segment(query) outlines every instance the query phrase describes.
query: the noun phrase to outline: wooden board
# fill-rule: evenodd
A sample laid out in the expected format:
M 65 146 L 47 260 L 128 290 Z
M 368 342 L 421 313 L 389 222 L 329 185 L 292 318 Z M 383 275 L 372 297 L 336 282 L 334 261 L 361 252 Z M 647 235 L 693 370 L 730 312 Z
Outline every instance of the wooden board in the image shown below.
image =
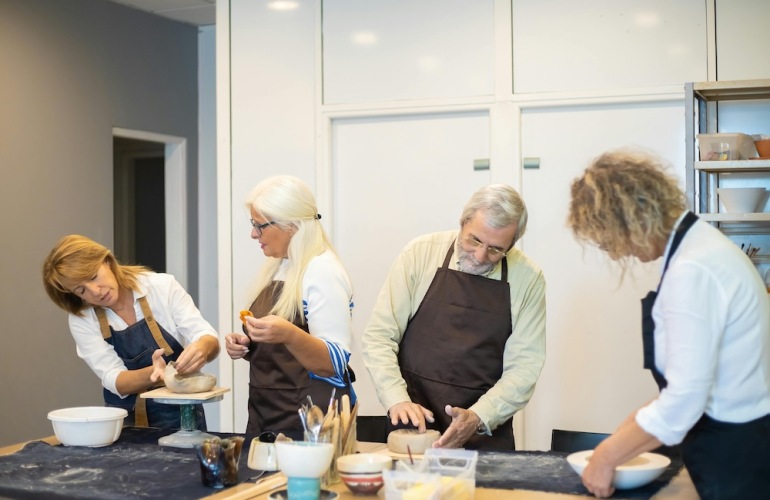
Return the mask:
M 197 393 L 177 393 L 172 391 L 166 387 L 162 387 L 139 394 L 141 398 L 154 399 L 169 399 L 192 400 L 199 400 L 204 401 L 225 393 L 230 391 L 230 388 L 220 387 L 216 387 L 209 391 Z

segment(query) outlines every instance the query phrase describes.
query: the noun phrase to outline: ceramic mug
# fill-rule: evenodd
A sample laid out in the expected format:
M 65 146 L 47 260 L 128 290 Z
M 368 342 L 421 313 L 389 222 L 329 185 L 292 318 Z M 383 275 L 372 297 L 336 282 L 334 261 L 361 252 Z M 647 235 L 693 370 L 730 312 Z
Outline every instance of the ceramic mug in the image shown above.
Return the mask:
M 251 443 L 248 459 L 248 467 L 255 470 L 274 471 L 278 470 L 277 454 L 275 444 L 270 442 L 261 442 L 258 438 L 254 438 Z

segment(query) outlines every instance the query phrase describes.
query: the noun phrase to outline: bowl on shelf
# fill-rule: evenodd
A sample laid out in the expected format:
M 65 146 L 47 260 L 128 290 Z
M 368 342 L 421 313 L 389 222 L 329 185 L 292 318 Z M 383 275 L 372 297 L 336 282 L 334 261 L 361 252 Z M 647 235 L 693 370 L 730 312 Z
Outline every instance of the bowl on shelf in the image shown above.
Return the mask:
M 753 213 L 757 211 L 761 202 L 764 202 L 765 198 L 766 189 L 761 187 L 750 187 L 746 188 L 718 188 L 717 191 L 719 198 L 723 204 L 726 211 L 732 213 Z
M 344 483 L 354 494 L 361 495 L 373 495 L 381 489 L 384 483 L 383 476 L 383 470 L 391 468 L 392 460 L 389 455 L 370 453 L 358 453 L 342 456 L 337 459 L 337 467 L 340 477 Z
M 641 487 L 651 482 L 660 476 L 671 462 L 669 458 L 663 455 L 652 453 L 642 453 L 636 457 L 617 467 L 613 479 L 613 486 L 617 489 L 629 489 Z M 568 463 L 577 474 L 581 476 L 594 450 L 588 450 L 570 454 L 567 458 Z
M 765 159 L 770 159 L 770 138 L 766 138 L 764 139 L 758 139 L 754 141 L 759 157 Z
M 127 411 L 123 409 L 110 407 L 97 407 L 74 407 L 55 410 L 48 413 L 48 419 L 51 420 L 56 437 L 64 446 L 75 446 L 98 447 L 106 446 L 115 442 L 121 434 L 124 419 L 127 415 Z

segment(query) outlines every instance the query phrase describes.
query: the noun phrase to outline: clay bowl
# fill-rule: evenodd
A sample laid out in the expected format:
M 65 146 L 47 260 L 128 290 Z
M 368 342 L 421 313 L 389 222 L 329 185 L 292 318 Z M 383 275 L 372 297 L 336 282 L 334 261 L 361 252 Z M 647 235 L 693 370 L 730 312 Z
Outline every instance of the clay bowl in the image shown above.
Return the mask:
M 758 154 L 760 158 L 770 158 L 770 139 L 763 139 L 759 140 L 755 140 L 755 146 L 757 150 Z
M 383 487 L 383 470 L 389 469 L 392 464 L 392 460 L 390 456 L 382 454 L 364 453 L 358 453 L 342 456 L 337 459 L 337 467 L 340 477 L 344 483 L 354 494 L 361 495 L 374 495 Z

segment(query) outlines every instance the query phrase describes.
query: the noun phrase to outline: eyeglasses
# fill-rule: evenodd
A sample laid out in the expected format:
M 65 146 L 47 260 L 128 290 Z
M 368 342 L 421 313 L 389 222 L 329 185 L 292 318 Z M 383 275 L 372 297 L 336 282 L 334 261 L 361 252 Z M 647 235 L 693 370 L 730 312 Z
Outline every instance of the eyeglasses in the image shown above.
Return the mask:
M 480 241 L 475 237 L 471 235 L 467 235 L 463 240 L 466 245 L 471 247 L 475 249 L 482 248 L 486 247 L 486 251 L 490 259 L 498 259 L 503 257 L 507 254 L 507 250 L 503 250 L 502 248 L 493 246 L 489 246 Z
M 254 219 L 250 219 L 250 222 L 252 226 L 255 231 L 258 238 L 262 236 L 263 230 L 264 229 L 269 226 L 276 223 L 274 222 L 276 221 L 269 221 L 265 223 L 261 224 L 258 224 Z

